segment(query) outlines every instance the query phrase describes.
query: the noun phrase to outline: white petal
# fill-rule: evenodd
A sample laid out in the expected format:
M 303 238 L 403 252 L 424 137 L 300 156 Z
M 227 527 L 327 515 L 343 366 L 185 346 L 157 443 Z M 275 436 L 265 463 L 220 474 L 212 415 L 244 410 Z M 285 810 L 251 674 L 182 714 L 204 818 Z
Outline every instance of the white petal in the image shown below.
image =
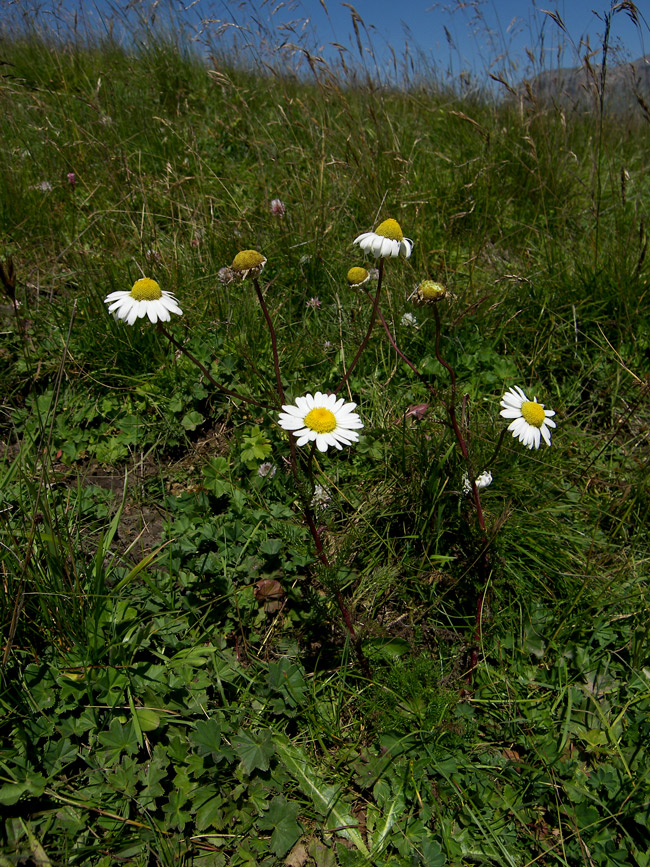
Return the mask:
M 555 428 L 557 426 L 555 421 L 547 417 L 544 424 L 549 427 Z
M 283 405 L 282 408 L 286 414 L 303 420 L 306 414 L 306 409 L 301 409 L 296 406 L 288 405 Z
M 297 430 L 304 426 L 304 419 L 301 417 L 296 417 L 287 413 L 279 413 L 278 424 L 284 429 L 289 430 Z
M 316 433 L 310 430 L 306 434 L 302 434 L 297 440 L 297 445 L 300 447 L 304 445 L 308 442 L 313 441 L 316 437 Z
M 120 307 L 126 307 L 130 309 L 131 305 L 135 304 L 135 300 L 131 297 L 129 293 L 126 293 L 112 302 L 109 307 L 109 310 L 116 309 Z
M 325 434 L 316 434 L 316 446 L 318 450 L 322 452 L 326 452 L 329 445 L 332 444 L 329 440 L 329 437 Z
M 109 303 L 118 299 L 129 296 L 130 292 L 126 290 L 118 290 L 109 293 L 104 300 L 105 303 Z
M 511 419 L 521 417 L 521 413 L 520 408 L 510 407 L 500 410 L 500 415 L 505 418 L 509 418 Z
M 364 427 L 364 425 L 359 416 L 355 414 L 354 414 L 340 418 L 337 418 L 338 426 L 343 429 L 351 429 L 358 428 L 360 429 Z
M 295 402 L 297 407 L 301 411 L 305 414 L 312 408 L 311 399 L 311 394 L 306 396 L 298 397 Z
M 544 411 L 547 418 L 553 416 L 557 413 L 554 411 L 545 409 Z
M 413 241 L 405 237 L 401 243 L 402 250 L 406 258 L 408 258 L 411 256 L 413 245 Z
M 178 315 L 182 315 L 182 311 L 180 307 L 174 298 L 170 296 L 164 296 L 158 301 L 159 305 L 168 311 L 174 313 Z
M 541 434 L 544 439 L 545 443 L 549 446 L 551 445 L 551 441 L 550 434 L 546 425 L 542 425 L 541 429 L 540 430 Z

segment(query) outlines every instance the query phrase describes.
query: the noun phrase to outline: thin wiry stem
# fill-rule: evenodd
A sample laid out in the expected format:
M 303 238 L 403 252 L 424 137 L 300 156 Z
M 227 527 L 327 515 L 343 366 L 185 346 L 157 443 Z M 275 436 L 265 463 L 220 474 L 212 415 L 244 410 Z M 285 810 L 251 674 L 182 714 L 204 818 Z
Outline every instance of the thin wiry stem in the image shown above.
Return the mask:
M 161 322 L 157 322 L 158 331 L 164 335 L 176 349 L 186 356 L 203 374 L 213 386 L 214 386 L 221 392 L 241 401 L 255 405 L 268 410 L 271 407 L 254 399 L 229 389 L 219 383 L 208 370 L 186 347 L 173 337 L 171 333 L 165 328 Z
M 379 301 L 382 285 L 384 260 L 382 257 L 379 261 L 379 272 L 377 289 L 373 304 L 371 317 L 366 334 L 351 364 L 347 369 L 337 387 L 335 388 L 334 393 L 338 393 L 348 380 L 351 374 L 359 360 L 369 341 L 377 316 L 379 308 Z
M 262 292 L 258 282 L 257 278 L 253 278 L 253 282 L 261 308 L 267 324 L 271 338 L 273 358 L 276 378 L 277 390 L 281 405 L 286 403 L 285 395 L 282 383 L 277 345 L 276 333 Z
M 356 633 L 350 614 L 340 590 L 335 588 L 334 593 L 337 604 L 347 628 L 350 639 L 354 647 L 360 664 L 364 673 L 369 680 L 372 679 L 371 669 L 362 647 L 360 639 Z M 330 568 L 331 564 L 324 550 L 319 531 L 315 523 L 310 505 L 304 508 L 304 515 L 315 545 L 317 554 L 324 566 Z

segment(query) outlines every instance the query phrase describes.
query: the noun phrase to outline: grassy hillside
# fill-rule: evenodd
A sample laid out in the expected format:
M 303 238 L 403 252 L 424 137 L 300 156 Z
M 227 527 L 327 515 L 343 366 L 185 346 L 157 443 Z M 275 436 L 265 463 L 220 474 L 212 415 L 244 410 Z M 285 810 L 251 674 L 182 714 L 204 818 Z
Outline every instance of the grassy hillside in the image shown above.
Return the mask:
M 650 134 L 645 122 L 458 97 L 439 88 L 351 84 L 339 71 L 316 63 L 309 78 L 197 58 L 171 40 L 152 39 L 135 54 L 112 44 L 51 43 L 36 35 L 0 43 L 0 259 L 5 297 L 1 306 L 0 597 L 3 665 L 0 732 L 0 864 L 107 865 L 593 865 L 650 865 L 648 573 L 650 300 L 647 252 Z M 280 403 L 338 387 L 364 422 L 359 441 L 338 451 L 298 447 L 278 422 Z M 161 329 L 141 318 L 132 326 L 109 316 L 104 298 L 145 276 L 176 295 L 183 312 Z M 507 432 L 499 401 L 515 385 L 556 413 L 551 445 L 528 450 Z M 390 218 L 413 240 L 412 256 L 374 260 L 352 242 Z M 228 269 L 239 251 L 253 249 L 268 260 L 257 281 L 233 279 Z M 448 290 L 441 302 L 418 305 L 415 290 L 429 279 Z M 363 289 L 347 285 L 350 267 L 380 268 Z M 493 476 L 488 488 L 471 485 L 486 470 Z

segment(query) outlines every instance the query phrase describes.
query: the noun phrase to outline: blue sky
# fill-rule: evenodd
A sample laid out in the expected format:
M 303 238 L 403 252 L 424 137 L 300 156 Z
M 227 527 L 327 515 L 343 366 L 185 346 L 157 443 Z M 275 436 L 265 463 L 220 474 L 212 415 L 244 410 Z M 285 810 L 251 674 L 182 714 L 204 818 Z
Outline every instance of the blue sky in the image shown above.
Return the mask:
M 333 42 L 343 46 L 347 63 L 358 63 L 360 59 L 351 6 L 358 12 L 357 24 L 365 62 L 370 69 L 375 65 L 366 48 L 371 44 L 380 69 L 390 68 L 391 47 L 400 61 L 408 46 L 412 56 L 419 56 L 426 66 L 437 69 L 440 75 L 456 76 L 468 69 L 477 77 L 485 77 L 486 70 L 502 74 L 516 82 L 526 72 L 562 65 L 577 65 L 577 57 L 586 54 L 585 41 L 596 51 L 593 62 L 599 62 L 605 13 L 611 11 L 608 0 L 515 0 L 423 0 L 353 0 L 349 3 L 331 0 L 153 0 L 38 0 L 40 22 L 53 28 L 75 10 L 88 26 L 102 29 L 111 18 L 121 23 L 144 15 L 149 21 L 152 8 L 160 20 L 184 21 L 190 32 L 202 34 L 201 41 L 212 38 L 216 43 L 229 37 L 215 35 L 224 24 L 234 24 L 243 29 L 227 28 L 229 36 L 258 30 L 258 23 L 280 39 L 301 41 L 330 62 L 338 54 Z M 636 0 L 641 14 L 638 28 L 624 9 L 611 15 L 611 43 L 620 59 L 634 60 L 650 51 L 650 33 L 642 12 L 648 0 Z M 0 0 L 0 15 L 28 5 L 25 1 Z M 562 29 L 543 9 L 557 13 L 567 29 Z M 526 47 L 533 52 L 534 62 L 526 55 Z

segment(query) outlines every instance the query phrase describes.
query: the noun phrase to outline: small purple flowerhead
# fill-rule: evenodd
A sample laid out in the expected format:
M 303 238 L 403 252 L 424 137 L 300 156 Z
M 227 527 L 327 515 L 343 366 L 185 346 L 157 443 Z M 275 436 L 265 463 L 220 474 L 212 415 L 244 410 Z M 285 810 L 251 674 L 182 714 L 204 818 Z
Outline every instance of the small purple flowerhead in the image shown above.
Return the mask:
M 70 186 L 73 187 L 76 185 L 76 177 L 74 172 L 68 172 L 67 175 L 67 181 Z
M 271 200 L 270 209 L 273 216 L 278 217 L 284 217 L 286 210 L 285 204 L 278 198 Z
M 225 267 L 220 268 L 217 275 L 217 278 L 222 285 L 229 285 L 235 279 L 235 275 L 231 268 L 227 266 L 223 266 Z

